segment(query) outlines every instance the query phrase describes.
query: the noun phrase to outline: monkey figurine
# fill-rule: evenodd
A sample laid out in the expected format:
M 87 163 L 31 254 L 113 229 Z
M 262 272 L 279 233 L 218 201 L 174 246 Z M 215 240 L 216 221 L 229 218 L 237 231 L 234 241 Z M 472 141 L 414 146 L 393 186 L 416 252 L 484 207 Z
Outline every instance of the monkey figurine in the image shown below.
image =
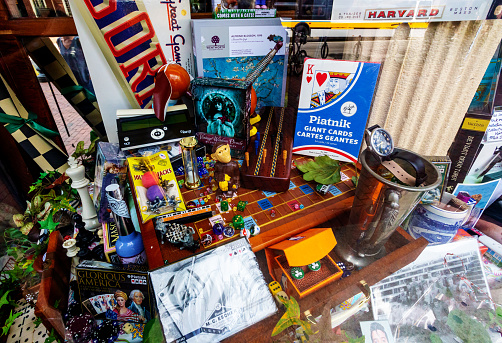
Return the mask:
M 216 162 L 214 168 L 214 179 L 216 180 L 218 187 L 216 194 L 217 199 L 223 194 L 228 197 L 232 197 L 239 187 L 240 183 L 240 179 L 239 166 L 237 162 L 231 160 L 230 147 L 227 143 L 220 142 L 213 145 L 211 157 L 218 162 Z

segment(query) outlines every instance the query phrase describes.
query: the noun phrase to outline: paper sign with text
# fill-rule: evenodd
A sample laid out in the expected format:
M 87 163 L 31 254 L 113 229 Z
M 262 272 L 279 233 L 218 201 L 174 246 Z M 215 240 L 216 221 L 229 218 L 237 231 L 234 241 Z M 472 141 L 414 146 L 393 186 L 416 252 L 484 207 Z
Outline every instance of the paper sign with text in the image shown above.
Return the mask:
M 486 141 L 489 142 L 498 141 L 502 140 L 502 107 L 496 107 L 494 111 L 489 124 L 486 130 Z

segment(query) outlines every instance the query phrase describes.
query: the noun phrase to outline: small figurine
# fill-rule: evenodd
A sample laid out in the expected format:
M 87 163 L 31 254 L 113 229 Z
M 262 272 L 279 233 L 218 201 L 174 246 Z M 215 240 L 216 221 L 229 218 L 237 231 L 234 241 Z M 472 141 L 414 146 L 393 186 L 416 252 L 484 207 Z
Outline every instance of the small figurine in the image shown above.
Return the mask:
M 246 208 L 247 202 L 241 201 L 239 201 L 237 205 L 237 210 L 238 210 L 242 212 L 244 212 L 245 208 Z
M 217 161 L 214 167 L 214 177 L 218 186 L 216 193 L 217 198 L 223 194 L 231 198 L 239 187 L 240 181 L 239 164 L 235 161 L 231 160 L 230 147 L 227 143 L 219 142 L 213 146 L 211 157 Z
M 221 201 L 220 205 L 221 207 L 221 211 L 224 212 L 228 211 L 229 210 L 229 206 L 228 201 L 224 200 L 222 201 Z
M 241 215 L 237 215 L 233 217 L 232 222 L 235 229 L 243 229 L 244 227 L 244 220 L 242 216 Z
M 275 209 L 271 209 L 270 213 L 271 217 L 275 217 L 276 213 L 276 210 Z

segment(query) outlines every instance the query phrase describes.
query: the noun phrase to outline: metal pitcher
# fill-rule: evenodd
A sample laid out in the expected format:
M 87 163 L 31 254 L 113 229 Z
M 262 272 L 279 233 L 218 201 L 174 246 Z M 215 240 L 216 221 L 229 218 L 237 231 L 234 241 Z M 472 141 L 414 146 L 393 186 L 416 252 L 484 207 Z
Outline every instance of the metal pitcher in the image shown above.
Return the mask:
M 384 246 L 386 242 L 419 201 L 424 193 L 437 187 L 441 180 L 439 172 L 433 164 L 421 156 L 405 149 L 397 148 L 394 150 L 407 152 L 413 154 L 424 163 L 426 176 L 425 181 L 418 187 L 404 185 L 391 181 L 379 175 L 376 170 L 383 167 L 380 162 L 368 149 L 364 150 L 361 157 L 362 169 L 351 211 L 348 226 L 334 232 L 338 243 L 335 248 L 336 255 L 346 261 L 352 263 L 359 268 L 364 267 L 386 255 Z M 414 174 L 413 168 L 405 161 L 395 160 L 401 167 L 410 174 Z

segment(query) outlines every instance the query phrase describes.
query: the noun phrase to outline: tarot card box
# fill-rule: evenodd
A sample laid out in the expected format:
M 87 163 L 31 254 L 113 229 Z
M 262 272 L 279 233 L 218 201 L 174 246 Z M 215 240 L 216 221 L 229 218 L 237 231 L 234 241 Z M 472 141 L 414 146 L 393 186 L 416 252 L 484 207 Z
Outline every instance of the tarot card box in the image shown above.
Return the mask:
M 83 311 L 88 311 L 97 319 L 109 319 L 121 321 L 144 322 L 152 318 L 155 309 L 150 288 L 150 284 L 146 267 L 142 267 L 134 265 L 128 266 L 120 266 L 98 261 L 89 261 L 87 260 L 80 263 L 76 269 L 78 286 L 80 297 L 80 301 Z
M 264 249 L 270 274 L 275 281 L 279 282 L 286 293 L 301 298 L 312 293 L 328 284 L 341 278 L 343 272 L 329 255 L 329 252 L 336 246 L 336 240 L 331 228 L 318 228 L 305 231 L 295 236 Z M 301 268 L 305 275 L 300 279 L 291 277 L 293 268 Z M 320 269 L 316 270 L 311 270 L 307 266 L 316 262 L 320 263 Z
M 240 151 L 242 155 L 247 147 L 249 139 L 249 120 L 251 101 L 251 83 L 247 81 L 218 79 L 214 78 L 198 78 L 192 81 L 191 88 L 192 94 L 194 101 L 194 110 L 196 118 L 197 131 L 197 138 L 202 143 L 211 146 L 218 142 L 223 141 L 229 144 L 234 154 Z

